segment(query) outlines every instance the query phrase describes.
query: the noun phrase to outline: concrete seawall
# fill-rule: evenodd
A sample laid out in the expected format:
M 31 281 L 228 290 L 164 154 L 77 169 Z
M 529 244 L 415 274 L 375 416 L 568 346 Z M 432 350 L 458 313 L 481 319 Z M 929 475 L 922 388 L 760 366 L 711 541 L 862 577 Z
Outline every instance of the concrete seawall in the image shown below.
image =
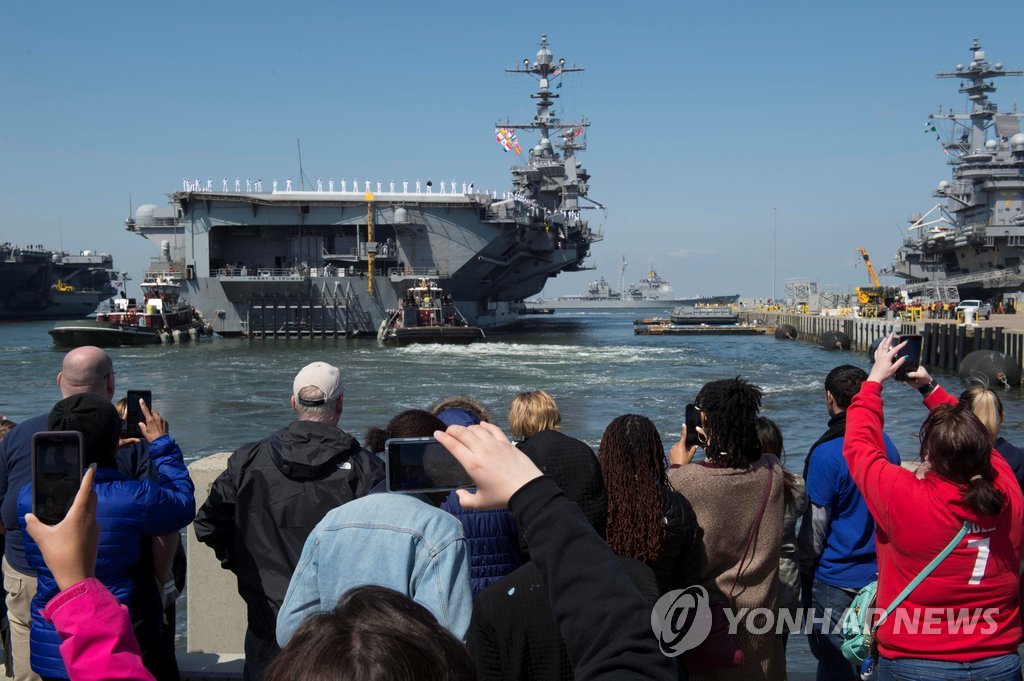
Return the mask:
M 177 656 L 183 679 L 189 681 L 215 681 L 240 679 L 244 660 L 243 645 L 247 619 L 245 604 L 238 594 L 236 578 L 232 572 L 222 568 L 212 549 L 198 542 L 192 524 L 187 529 L 188 572 L 187 577 L 187 654 Z M 222 452 L 193 462 L 188 468 L 194 484 L 197 509 L 205 502 L 214 481 L 224 469 L 230 453 Z
M 874 340 L 890 333 L 901 334 L 919 334 L 923 336 L 922 357 L 926 366 L 956 372 L 962 359 L 974 350 L 995 350 L 1011 357 L 1019 367 L 1024 368 L 1024 315 L 993 315 L 991 320 L 980 322 L 977 326 L 967 327 L 952 320 L 932 320 L 914 321 L 841 317 L 752 310 L 738 313 L 742 322 L 763 324 L 773 328 L 786 324 L 796 328 L 798 340 L 817 344 L 823 333 L 832 331 L 845 333 L 850 339 L 852 351 L 866 352 Z

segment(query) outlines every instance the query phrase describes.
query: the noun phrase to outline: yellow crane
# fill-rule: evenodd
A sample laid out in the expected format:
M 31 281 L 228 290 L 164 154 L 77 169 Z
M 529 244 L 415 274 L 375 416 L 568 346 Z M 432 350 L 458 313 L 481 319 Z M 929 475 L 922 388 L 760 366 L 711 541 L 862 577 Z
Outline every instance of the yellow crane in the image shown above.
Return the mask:
M 898 294 L 898 290 L 893 287 L 882 286 L 866 249 L 861 247 L 856 249 L 864 261 L 872 287 L 855 288 L 857 300 L 861 307 L 861 314 L 866 317 L 879 316 Z
M 866 268 L 872 284 L 875 289 L 881 288 L 881 285 L 866 249 L 860 246 L 857 250 L 865 262 Z

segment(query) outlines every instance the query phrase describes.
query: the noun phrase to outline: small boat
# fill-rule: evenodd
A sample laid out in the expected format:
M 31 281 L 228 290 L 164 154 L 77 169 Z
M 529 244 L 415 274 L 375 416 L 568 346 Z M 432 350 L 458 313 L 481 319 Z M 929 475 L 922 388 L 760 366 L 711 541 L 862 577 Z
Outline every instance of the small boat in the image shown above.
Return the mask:
M 213 329 L 195 308 L 180 300 L 181 283 L 180 274 L 174 271 L 148 272 L 141 285 L 143 292 L 143 304 L 139 305 L 135 299 L 125 297 L 123 292 L 108 305 L 98 311 L 95 319 L 84 319 L 60 323 L 49 331 L 56 345 L 63 347 L 79 347 L 85 345 L 108 346 L 148 345 L 164 343 L 180 343 L 197 340 L 204 335 L 212 335 Z
M 484 339 L 484 332 L 479 327 L 471 326 L 453 304 L 451 297 L 429 279 L 424 278 L 408 289 L 397 310 L 390 310 L 378 329 L 378 341 L 402 346 L 413 343 L 439 343 L 465 344 Z
M 730 325 L 739 323 L 739 317 L 731 307 L 726 305 L 719 306 L 715 305 L 696 305 L 694 306 L 681 306 L 674 308 L 671 314 L 671 323 L 677 325 Z

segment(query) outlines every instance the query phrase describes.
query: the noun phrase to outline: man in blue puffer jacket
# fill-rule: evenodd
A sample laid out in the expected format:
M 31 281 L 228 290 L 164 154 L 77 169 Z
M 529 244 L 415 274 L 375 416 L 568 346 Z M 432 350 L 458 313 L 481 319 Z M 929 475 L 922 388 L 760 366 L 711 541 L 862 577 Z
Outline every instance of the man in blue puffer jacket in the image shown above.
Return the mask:
M 130 479 L 116 469 L 115 455 L 121 430 L 121 420 L 111 402 L 95 394 L 83 393 L 64 399 L 55 405 L 48 416 L 47 427 L 51 430 L 80 431 L 84 440 L 84 464 L 97 466 L 94 489 L 97 496 L 97 519 L 101 528 L 95 576 L 124 604 L 131 600 L 133 582 L 130 570 L 139 560 L 141 550 L 150 546 L 143 538 L 176 532 L 190 523 L 195 515 L 194 487 L 183 461 L 181 450 L 168 434 L 167 424 L 156 411 L 150 411 L 142 404 L 144 416 L 143 433 L 149 444 L 150 461 L 157 471 L 158 481 Z M 18 524 L 24 533 L 26 557 L 38 574 L 38 590 L 32 604 L 31 647 L 32 670 L 44 678 L 67 679 L 68 675 L 59 651 L 61 640 L 52 625 L 42 617 L 42 610 L 59 589 L 37 546 L 25 530 L 25 517 L 32 509 L 32 486 L 30 482 L 21 489 L 18 499 Z

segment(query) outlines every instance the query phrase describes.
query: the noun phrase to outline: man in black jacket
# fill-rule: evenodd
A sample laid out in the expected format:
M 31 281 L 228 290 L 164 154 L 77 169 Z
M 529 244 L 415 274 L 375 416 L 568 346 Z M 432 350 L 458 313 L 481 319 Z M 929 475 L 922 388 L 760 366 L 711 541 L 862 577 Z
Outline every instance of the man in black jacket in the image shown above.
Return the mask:
M 315 362 L 303 368 L 294 379 L 291 403 L 298 420 L 262 440 L 244 445 L 230 456 L 225 471 L 217 478 L 194 523 L 197 539 L 213 548 L 223 567 L 236 573 L 240 595 L 247 604 L 248 622 L 245 643 L 246 662 L 243 677 L 247 681 L 257 681 L 277 650 L 275 638 L 276 618 L 306 539 L 315 526 L 331 510 L 366 493 L 384 476 L 381 460 L 361 448 L 357 440 L 337 427 L 342 412 L 344 388 L 338 368 L 322 362 Z

